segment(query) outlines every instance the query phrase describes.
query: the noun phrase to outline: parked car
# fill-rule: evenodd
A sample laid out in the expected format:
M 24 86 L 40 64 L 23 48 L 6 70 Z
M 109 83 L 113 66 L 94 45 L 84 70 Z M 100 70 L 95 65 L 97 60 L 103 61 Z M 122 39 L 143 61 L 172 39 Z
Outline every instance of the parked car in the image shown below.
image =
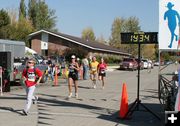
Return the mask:
M 153 68 L 154 65 L 152 61 L 147 59 L 143 59 L 142 62 L 143 60 L 143 65 L 144 69 Z
M 154 61 L 154 66 L 159 66 L 160 64 L 157 60 L 155 63 Z
M 124 58 L 122 62 L 120 64 L 120 69 L 124 69 L 127 70 L 125 69 L 132 70 L 137 70 L 138 66 L 138 64 L 136 60 L 134 59 L 136 58 Z
M 140 68 L 141 70 L 144 69 L 144 63 L 141 59 L 139 66 L 140 64 Z M 138 58 L 135 59 L 137 63 L 139 62 Z
M 32 54 L 34 58 L 38 61 L 38 64 L 42 64 L 43 63 L 43 59 L 40 55 L 36 54 Z
M 164 65 L 169 65 L 173 63 L 172 61 L 166 60 L 164 61 Z
M 14 57 L 14 65 L 13 63 L 14 67 L 15 68 L 16 68 L 22 65 L 22 58 L 20 57 Z

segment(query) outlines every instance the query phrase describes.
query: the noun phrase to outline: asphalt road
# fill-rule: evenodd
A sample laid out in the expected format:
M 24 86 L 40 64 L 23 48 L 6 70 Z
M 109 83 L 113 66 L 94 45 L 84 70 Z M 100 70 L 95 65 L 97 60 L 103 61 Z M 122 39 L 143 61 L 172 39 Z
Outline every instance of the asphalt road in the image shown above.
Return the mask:
M 140 94 L 140 98 L 143 104 L 160 117 L 162 121 L 160 121 L 154 116 L 150 113 L 144 110 L 140 104 L 139 111 L 134 112 L 131 119 L 127 120 L 121 120 L 117 118 L 120 106 L 122 86 L 123 83 L 126 83 L 127 87 L 129 105 L 134 102 L 137 97 L 137 71 L 122 71 L 116 70 L 114 71 L 110 70 L 107 74 L 106 82 L 104 91 L 101 87 L 101 83 L 99 81 L 98 84 L 97 89 L 92 89 L 92 84 L 90 80 L 83 81 L 79 81 L 79 98 L 77 99 L 74 97 L 68 100 L 67 98 L 68 94 L 68 90 L 67 83 L 65 83 L 65 80 L 59 80 L 59 86 L 55 87 L 51 85 L 54 83 L 43 84 L 37 88 L 36 93 L 39 97 L 38 105 L 32 105 L 29 116 L 22 116 L 22 110 L 25 104 L 25 91 L 22 89 L 12 90 L 11 93 L 6 93 L 2 96 L 0 96 L 0 126 L 123 126 L 127 125 L 134 126 L 158 126 L 163 125 L 164 119 L 164 114 L 161 106 L 158 99 L 158 69 L 156 66 L 149 74 L 146 70 L 142 70 L 141 73 Z

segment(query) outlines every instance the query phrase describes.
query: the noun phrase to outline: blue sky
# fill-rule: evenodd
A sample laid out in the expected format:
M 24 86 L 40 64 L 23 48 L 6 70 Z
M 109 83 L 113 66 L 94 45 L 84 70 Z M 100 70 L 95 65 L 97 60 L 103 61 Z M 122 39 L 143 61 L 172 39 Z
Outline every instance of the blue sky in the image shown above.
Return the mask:
M 96 37 L 100 37 L 102 34 L 104 38 L 108 39 L 110 36 L 111 32 L 111 28 L 113 21 L 116 17 L 122 17 L 127 18 L 131 16 L 135 16 L 140 19 L 139 20 L 142 32 L 143 31 L 148 32 L 153 31 L 157 32 L 158 30 L 158 0 L 46 0 L 46 2 L 49 6 L 50 8 L 55 10 L 56 11 L 57 21 L 57 27 L 60 32 L 80 37 L 81 35 L 82 30 L 87 27 L 92 27 L 95 33 Z M 6 9 L 7 8 L 16 8 L 18 9 L 20 1 L 21 0 L 1 0 L 0 3 L 0 9 L 2 8 Z M 28 0 L 25 1 L 28 2 Z

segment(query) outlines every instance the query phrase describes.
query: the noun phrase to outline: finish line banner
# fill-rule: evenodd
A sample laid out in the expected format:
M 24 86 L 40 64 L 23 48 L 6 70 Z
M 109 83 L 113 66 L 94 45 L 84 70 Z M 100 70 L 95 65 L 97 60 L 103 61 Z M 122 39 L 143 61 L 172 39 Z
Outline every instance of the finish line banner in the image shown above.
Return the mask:
M 179 49 L 180 51 L 180 37 L 179 33 L 180 15 L 180 0 L 159 0 L 159 49 L 164 50 L 175 50 Z M 179 42 L 179 47 L 178 45 Z

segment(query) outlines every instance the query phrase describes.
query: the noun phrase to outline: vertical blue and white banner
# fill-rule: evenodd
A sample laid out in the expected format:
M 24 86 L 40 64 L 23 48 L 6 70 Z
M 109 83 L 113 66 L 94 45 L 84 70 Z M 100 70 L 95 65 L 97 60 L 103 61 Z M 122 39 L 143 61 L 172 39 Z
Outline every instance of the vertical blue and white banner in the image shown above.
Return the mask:
M 159 0 L 159 49 L 162 50 L 175 50 L 179 49 L 178 46 L 178 42 L 180 42 L 179 36 L 180 37 L 179 33 L 180 15 L 180 0 Z
M 49 37 L 47 33 L 42 33 L 41 38 L 41 49 L 43 50 L 47 50 L 48 48 L 48 43 Z

